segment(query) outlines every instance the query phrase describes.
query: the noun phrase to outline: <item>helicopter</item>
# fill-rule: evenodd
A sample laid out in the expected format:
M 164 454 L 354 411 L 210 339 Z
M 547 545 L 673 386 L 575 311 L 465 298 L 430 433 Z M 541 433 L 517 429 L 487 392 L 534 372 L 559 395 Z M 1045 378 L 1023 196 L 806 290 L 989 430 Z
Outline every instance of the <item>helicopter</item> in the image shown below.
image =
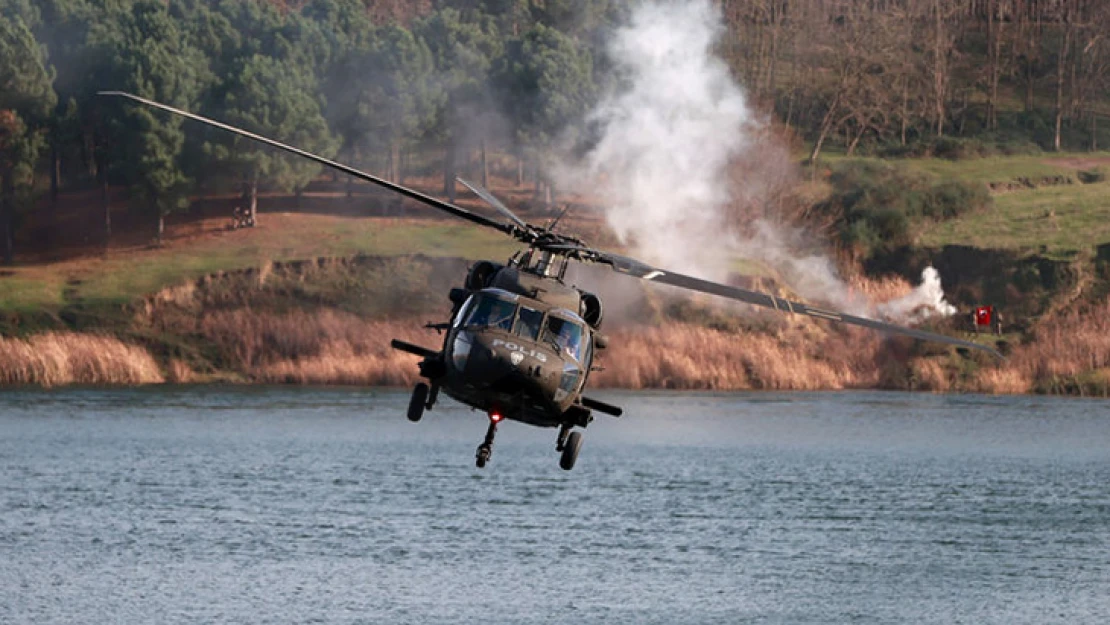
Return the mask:
M 583 394 L 597 354 L 607 347 L 607 338 L 600 330 L 604 312 L 600 296 L 567 284 L 567 268 L 575 262 L 606 266 L 614 272 L 647 281 L 700 292 L 779 311 L 988 352 L 1001 359 L 999 351 L 974 342 L 822 308 L 658 268 L 639 260 L 590 247 L 577 237 L 553 231 L 559 218 L 544 227 L 525 222 L 483 187 L 458 179 L 506 219 L 496 220 L 348 166 L 243 129 L 126 92 L 102 91 L 98 95 L 121 97 L 239 135 L 307 159 L 384 188 L 477 225 L 499 231 L 526 246 L 503 263 L 483 259 L 470 267 L 462 284 L 448 293 L 452 306 L 449 322 L 428 325 L 445 335 L 438 350 L 393 339 L 392 348 L 420 357 L 419 374 L 426 380 L 414 385 L 406 417 L 415 423 L 437 403 L 440 392 L 488 415 L 487 433 L 475 453 L 475 465 L 481 469 L 490 461 L 498 425 L 506 419 L 558 430 L 555 446 L 561 469 L 571 470 L 576 463 L 582 443 L 582 433 L 597 412 L 619 418 L 623 409 Z

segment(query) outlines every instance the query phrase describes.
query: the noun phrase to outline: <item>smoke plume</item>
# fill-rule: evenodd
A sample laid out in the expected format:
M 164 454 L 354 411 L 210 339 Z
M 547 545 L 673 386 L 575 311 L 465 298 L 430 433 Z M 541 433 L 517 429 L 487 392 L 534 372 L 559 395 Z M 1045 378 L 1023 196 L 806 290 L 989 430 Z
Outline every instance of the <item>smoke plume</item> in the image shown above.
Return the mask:
M 925 310 L 951 315 L 934 269 L 927 270 L 920 287 L 904 299 L 877 306 L 847 286 L 828 257 L 798 252 L 807 248 L 804 234 L 784 227 L 766 216 L 773 210 L 768 179 L 796 181 L 797 169 L 785 148 L 768 140 L 767 122 L 755 113 L 715 47 L 725 31 L 718 9 L 707 0 L 647 0 L 632 10 L 628 23 L 614 31 L 606 53 L 617 76 L 614 86 L 589 116 L 587 122 L 598 131 L 598 140 L 583 157 L 555 174 L 562 188 L 597 196 L 605 206 L 608 223 L 633 254 L 668 269 L 716 280 L 726 279 L 733 258 L 749 258 L 773 269 L 777 278 L 805 299 L 828 302 L 850 313 L 908 321 L 923 318 Z M 734 224 L 737 204 L 761 206 L 741 229 Z M 747 163 L 749 175 L 735 175 L 736 163 Z
M 698 271 L 718 279 L 723 277 L 724 256 L 715 245 L 724 226 L 723 209 L 730 199 L 729 186 L 723 183 L 730 160 L 746 147 L 752 115 L 741 90 L 734 82 L 725 63 L 713 54 L 713 47 L 722 30 L 717 12 L 704 0 L 689 2 L 647 2 L 634 9 L 628 24 L 614 33 L 607 53 L 618 74 L 618 83 L 593 111 L 588 122 L 601 130 L 599 141 L 566 180 L 599 182 L 608 222 L 621 240 L 649 260 L 680 271 Z

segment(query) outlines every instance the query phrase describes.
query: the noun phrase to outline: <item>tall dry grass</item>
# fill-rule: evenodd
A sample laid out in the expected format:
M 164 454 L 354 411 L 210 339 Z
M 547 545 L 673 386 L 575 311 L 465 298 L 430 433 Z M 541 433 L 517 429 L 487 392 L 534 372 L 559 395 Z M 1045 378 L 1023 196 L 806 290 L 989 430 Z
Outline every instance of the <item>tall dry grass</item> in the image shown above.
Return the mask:
M 949 350 L 884 339 L 881 335 L 861 329 L 836 327 L 793 316 L 749 316 L 732 310 L 700 309 L 659 326 L 608 327 L 611 348 L 602 353 L 597 363 L 606 369 L 594 375 L 592 385 L 630 388 L 815 390 L 819 389 L 872 388 L 1003 393 L 1048 392 L 1090 392 L 1093 387 L 1110 388 L 1110 299 L 1097 306 L 1047 318 L 1035 329 L 1033 341 L 1015 348 L 1010 358 L 1002 364 L 957 356 Z M 382 297 L 397 299 L 395 265 L 364 267 L 353 261 L 335 267 L 318 261 L 300 266 L 265 266 L 256 273 L 213 278 L 161 292 L 135 320 L 153 330 L 179 336 L 200 336 L 220 354 L 214 361 L 192 359 L 201 370 L 233 370 L 250 380 L 269 383 L 407 385 L 417 381 L 416 357 L 389 349 L 391 337 L 436 348 L 442 337 L 422 328 L 423 314 L 415 321 L 370 321 L 383 307 L 375 302 Z M 855 274 L 848 279 L 851 290 L 879 303 L 907 294 L 913 286 L 899 278 L 870 279 Z M 187 381 L 196 377 L 188 363 L 169 359 L 166 376 L 172 381 Z M 429 286 L 400 297 L 422 311 L 428 311 Z M 361 298 L 337 298 L 356 284 Z M 366 290 L 366 284 L 389 288 Z
M 1110 296 L 1099 303 L 1082 310 L 1074 309 L 1042 319 L 1034 329 L 1032 340 L 1015 348 L 1010 358 L 999 366 L 980 371 L 974 380 L 975 390 L 994 393 L 1025 393 L 1035 390 L 1058 393 L 1086 393 L 1093 383 L 1095 393 L 1105 394 L 1107 386 L 1105 379 L 1110 365 Z
M 409 385 L 417 379 L 416 357 L 389 348 L 392 337 L 437 349 L 442 338 L 423 328 L 419 322 L 370 321 L 340 310 L 324 309 L 311 312 L 295 311 L 285 313 L 259 312 L 243 308 L 229 311 L 219 311 L 205 315 L 199 322 L 199 332 L 223 351 L 234 366 L 253 380 L 268 383 L 380 385 Z
M 877 381 L 875 355 L 879 342 L 865 333 L 815 333 L 811 323 L 783 329 L 779 335 L 719 331 L 685 323 L 656 327 L 630 327 L 610 333 L 610 346 L 597 361 L 605 369 L 592 377 L 596 385 L 608 387 L 735 390 L 742 389 L 811 390 L 871 386 Z M 438 349 L 442 338 L 415 322 L 371 321 L 336 310 L 276 313 L 239 309 L 206 314 L 199 323 L 199 332 L 218 347 L 235 367 L 252 380 L 268 383 L 382 385 L 408 385 L 417 381 L 417 358 L 389 348 L 392 337 Z
M 611 333 L 609 349 L 602 353 L 600 362 L 604 369 L 593 378 L 598 386 L 640 389 L 645 388 L 739 390 L 747 389 L 796 390 L 840 389 L 872 385 L 875 380 L 874 341 L 863 340 L 853 345 L 851 337 L 834 334 L 812 343 L 798 329 L 779 336 L 742 332 L 726 332 L 685 324 L 672 325 L 619 330 Z
M 142 384 L 163 382 L 164 378 L 155 360 L 145 348 L 125 343 L 113 337 L 89 334 L 51 332 L 24 339 L 0 337 L 0 384 L 34 384 L 48 387 L 67 384 Z

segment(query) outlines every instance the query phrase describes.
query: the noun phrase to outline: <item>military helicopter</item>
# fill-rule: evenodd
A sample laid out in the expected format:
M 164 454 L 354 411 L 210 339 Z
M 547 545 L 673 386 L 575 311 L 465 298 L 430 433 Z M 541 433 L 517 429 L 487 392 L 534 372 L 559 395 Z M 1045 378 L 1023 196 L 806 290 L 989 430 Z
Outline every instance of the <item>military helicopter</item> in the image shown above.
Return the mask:
M 392 191 L 470 222 L 506 234 L 527 246 L 504 263 L 481 261 L 470 267 L 462 287 L 450 290 L 452 309 L 449 322 L 429 326 L 446 332 L 438 350 L 393 339 L 391 347 L 420 357 L 419 374 L 428 381 L 416 384 L 406 414 L 413 423 L 436 404 L 440 392 L 489 415 L 486 436 L 475 452 L 476 467 L 484 467 L 490 460 L 498 424 L 507 419 L 542 427 L 558 428 L 556 444 L 561 469 L 573 469 L 582 443 L 581 431 L 593 420 L 593 412 L 619 417 L 623 409 L 583 395 L 597 352 L 606 348 L 607 338 L 599 332 L 603 317 L 602 301 L 597 295 L 566 284 L 566 272 L 572 261 L 603 265 L 620 274 L 726 298 L 758 306 L 986 352 L 1002 357 L 995 349 L 974 342 L 820 308 L 758 292 L 664 270 L 635 259 L 592 248 L 578 238 L 554 231 L 555 222 L 543 227 L 525 222 L 485 189 L 460 180 L 508 221 L 495 220 L 298 148 L 205 117 L 124 92 L 106 91 L 99 95 L 122 97 L 248 138 L 313 161 Z

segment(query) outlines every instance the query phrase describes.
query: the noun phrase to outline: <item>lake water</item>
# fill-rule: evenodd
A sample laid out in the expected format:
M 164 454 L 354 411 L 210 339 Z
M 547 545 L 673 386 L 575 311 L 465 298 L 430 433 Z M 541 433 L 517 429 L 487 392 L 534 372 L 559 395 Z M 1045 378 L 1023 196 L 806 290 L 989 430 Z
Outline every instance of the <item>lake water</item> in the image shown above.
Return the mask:
M 398 391 L 210 388 L 18 391 L 0 392 L 0 623 L 999 623 L 1105 623 L 1110 621 L 1110 404 L 1104 401 L 877 393 L 777 394 L 601 393 L 600 398 L 626 407 L 625 418 L 600 417 L 588 430 L 575 471 L 559 470 L 552 431 L 509 422 L 501 427 L 491 464 L 482 471 L 473 466 L 474 449 L 484 435 L 485 417 L 446 400 L 417 425 L 403 417 L 408 394 Z

